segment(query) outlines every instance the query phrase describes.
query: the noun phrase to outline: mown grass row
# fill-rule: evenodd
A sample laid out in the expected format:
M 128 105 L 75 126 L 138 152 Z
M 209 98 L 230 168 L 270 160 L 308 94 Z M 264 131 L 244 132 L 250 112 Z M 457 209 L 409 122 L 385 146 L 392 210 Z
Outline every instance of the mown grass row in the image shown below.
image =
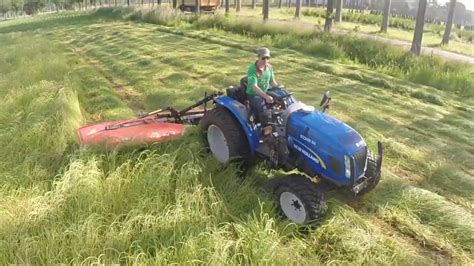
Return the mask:
M 304 30 L 295 30 L 282 26 L 266 25 L 240 19 L 233 19 L 222 16 L 209 16 L 205 17 L 185 16 L 167 9 L 144 10 L 122 9 L 101 9 L 98 14 L 104 16 L 125 19 L 137 20 L 181 28 L 208 29 L 217 28 L 225 31 L 252 37 L 278 48 L 288 48 L 303 52 L 309 55 L 327 59 L 350 60 L 367 65 L 372 68 L 394 76 L 404 78 L 408 80 L 465 96 L 472 96 L 472 91 L 474 87 L 474 74 L 472 66 L 453 62 L 449 62 L 434 56 L 426 56 L 416 57 L 400 48 L 395 48 L 388 45 L 358 38 L 354 36 L 338 36 L 325 34 L 320 32 Z
M 64 19 L 50 28 L 31 24 L 25 33 L 11 32 L 0 37 L 5 49 L 0 50 L 0 93 L 6 104 L 0 106 L 5 131 L 0 131 L 0 138 L 10 152 L 0 158 L 0 195 L 4 200 L 0 202 L 0 264 L 17 263 L 43 264 L 64 263 L 199 263 L 232 264 L 268 263 L 273 264 L 350 264 L 473 264 L 472 235 L 474 231 L 472 215 L 472 153 L 470 136 L 472 108 L 452 95 L 394 79 L 390 80 L 393 88 L 403 87 L 440 97 L 444 105 L 437 105 L 404 95 L 382 85 L 372 85 L 337 75 L 352 70 L 354 75 L 372 72 L 359 66 L 338 64 L 330 61 L 316 63 L 299 52 L 275 48 L 273 61 L 279 82 L 287 85 L 297 98 L 314 105 L 323 91 L 333 91 L 334 103 L 331 114 L 354 126 L 372 144 L 381 139 L 386 147 L 384 178 L 376 190 L 361 201 L 333 192 L 328 216 L 319 227 L 303 230 L 278 219 L 271 198 L 259 192 L 261 186 L 275 173 L 259 168 L 243 179 L 234 167 L 222 168 L 203 150 L 199 132 L 192 130 L 187 137 L 177 141 L 136 150 L 105 152 L 79 147 L 74 135 L 75 128 L 81 123 L 108 119 L 131 117 L 136 107 L 132 95 L 143 102 L 145 108 L 188 104 L 210 89 L 223 88 L 236 82 L 254 56 L 253 49 L 240 49 L 238 45 L 249 41 L 236 35 L 221 36 L 219 31 L 209 33 L 205 39 L 174 33 L 167 28 L 148 24 L 101 21 L 91 16 L 75 25 L 76 19 Z M 28 78 L 20 79 L 28 73 L 38 73 Z

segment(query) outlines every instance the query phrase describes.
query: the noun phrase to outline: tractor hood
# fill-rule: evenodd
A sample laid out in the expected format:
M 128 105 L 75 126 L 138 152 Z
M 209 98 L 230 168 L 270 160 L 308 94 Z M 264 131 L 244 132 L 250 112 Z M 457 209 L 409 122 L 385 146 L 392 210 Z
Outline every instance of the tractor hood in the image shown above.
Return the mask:
M 366 144 L 360 135 L 352 128 L 346 124 L 319 111 L 305 112 L 300 111 L 292 114 L 288 122 L 288 132 L 300 138 L 305 142 L 313 149 L 331 151 L 343 155 L 351 155 L 367 145 Z

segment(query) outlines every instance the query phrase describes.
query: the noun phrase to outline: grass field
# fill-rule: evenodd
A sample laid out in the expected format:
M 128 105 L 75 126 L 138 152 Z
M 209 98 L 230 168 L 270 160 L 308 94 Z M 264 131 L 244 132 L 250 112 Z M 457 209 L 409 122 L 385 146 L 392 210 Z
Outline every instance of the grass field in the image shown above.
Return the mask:
M 346 21 L 334 24 L 334 29 L 344 30 L 350 32 L 357 32 L 379 36 L 391 39 L 406 41 L 411 43 L 413 39 L 413 30 L 407 30 L 391 27 L 388 29 L 387 33 L 380 33 L 380 25 L 372 24 L 364 24 Z M 440 45 L 444 31 L 436 32 L 428 29 L 428 25 L 427 24 L 423 37 L 423 46 L 432 47 L 436 47 L 445 50 L 465 55 L 474 56 L 474 43 L 463 41 L 461 38 L 453 37 L 448 46 L 440 46 Z M 295 8 L 273 8 L 270 12 L 270 18 L 285 20 L 294 20 Z M 300 19 L 301 21 L 313 24 L 323 30 L 325 19 L 321 17 L 302 15 Z M 261 17 L 261 6 L 255 9 L 247 8 L 243 8 L 240 14 L 244 16 Z M 322 8 L 302 8 L 303 15 L 306 12 L 322 12 Z M 455 35 L 453 30 L 453 36 Z
M 43 17 L 0 24 L 0 146 L 0 264 L 113 263 L 131 263 L 295 264 L 391 264 L 414 265 L 450 264 L 472 265 L 474 261 L 474 92 L 458 94 L 412 83 L 370 70 L 365 66 L 349 62 L 342 63 L 308 56 L 291 49 L 271 48 L 275 55 L 272 59 L 278 81 L 288 87 L 298 99 L 316 106 L 323 92 L 332 91 L 333 103 L 330 113 L 358 130 L 372 147 L 380 139 L 386 147 L 382 181 L 374 191 L 357 200 L 346 193 L 334 192 L 328 195 L 330 212 L 318 228 L 300 228 L 278 218 L 272 200 L 259 189 L 271 178 L 282 174 L 258 167 L 243 179 L 235 167 L 221 168 L 204 150 L 198 130 L 191 130 L 186 138 L 141 149 L 104 152 L 79 146 L 74 131 L 81 125 L 109 119 L 133 117 L 135 112 L 171 105 L 185 106 L 209 91 L 220 90 L 238 81 L 254 58 L 253 49 L 259 46 L 259 40 L 215 30 L 176 29 L 152 24 L 118 21 L 91 14 L 69 14 Z

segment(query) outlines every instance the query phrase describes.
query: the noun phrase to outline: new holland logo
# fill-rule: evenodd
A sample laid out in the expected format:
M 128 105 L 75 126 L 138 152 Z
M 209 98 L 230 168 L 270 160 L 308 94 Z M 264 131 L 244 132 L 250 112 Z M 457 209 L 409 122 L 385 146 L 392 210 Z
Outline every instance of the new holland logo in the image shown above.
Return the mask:
M 301 146 L 294 143 L 293 146 L 295 149 L 311 160 L 318 164 L 324 169 L 326 169 L 326 165 L 325 164 L 319 156 L 303 144 L 301 144 Z M 304 147 L 306 148 L 303 148 Z

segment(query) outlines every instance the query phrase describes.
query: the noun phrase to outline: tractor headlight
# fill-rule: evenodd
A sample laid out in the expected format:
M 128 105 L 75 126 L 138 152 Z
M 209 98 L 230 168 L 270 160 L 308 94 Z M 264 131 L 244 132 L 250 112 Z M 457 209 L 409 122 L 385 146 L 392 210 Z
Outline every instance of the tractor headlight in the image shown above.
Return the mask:
M 351 176 L 351 172 L 350 157 L 349 157 L 345 155 L 344 158 L 345 172 L 345 176 L 348 178 L 352 177 Z

